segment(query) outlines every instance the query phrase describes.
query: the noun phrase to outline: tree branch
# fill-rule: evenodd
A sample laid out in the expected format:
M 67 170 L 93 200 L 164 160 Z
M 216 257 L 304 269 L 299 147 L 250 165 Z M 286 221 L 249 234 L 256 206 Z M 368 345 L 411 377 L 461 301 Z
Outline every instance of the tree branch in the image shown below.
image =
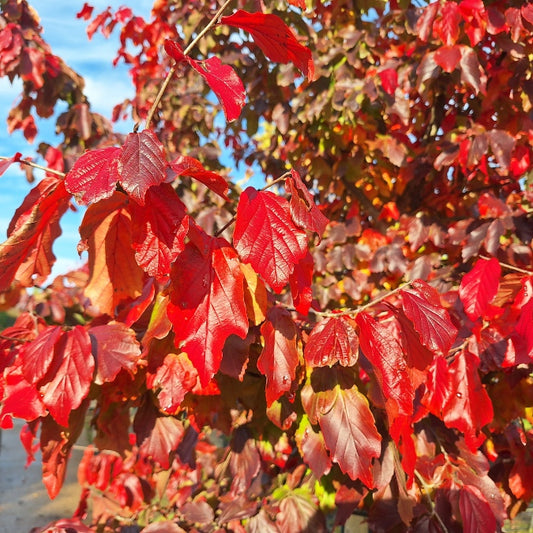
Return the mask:
M 19 160 L 15 162 L 41 170 L 43 170 L 47 172 L 64 178 L 66 174 L 60 171 L 55 170 L 35 163 L 29 160 L 23 159 Z M 0 156 L 0 160 L 8 160 L 12 158 Z

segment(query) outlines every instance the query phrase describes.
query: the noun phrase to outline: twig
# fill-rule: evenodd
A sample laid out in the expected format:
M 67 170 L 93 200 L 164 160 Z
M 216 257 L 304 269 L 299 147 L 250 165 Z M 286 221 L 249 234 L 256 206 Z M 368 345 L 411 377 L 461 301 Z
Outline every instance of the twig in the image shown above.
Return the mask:
M 415 469 L 414 473 L 417 479 L 421 485 L 421 492 L 425 497 L 429 504 L 433 515 L 436 519 L 443 532 L 444 533 L 449 533 L 448 529 L 443 522 L 441 518 L 436 511 L 435 506 L 428 492 L 428 486 L 423 478 L 417 470 Z
M 531 271 L 524 269 L 499 261 L 498 261 L 500 265 L 501 266 L 509 270 L 511 270 L 528 275 L 533 275 L 533 271 Z M 478 257 L 479 257 L 486 260 L 490 260 L 491 258 L 484 255 L 479 254 Z
M 150 109 L 146 119 L 146 128 L 149 128 L 156 110 L 172 78 L 176 71 L 176 67 L 174 66 L 170 68 L 170 69 Z M 219 18 L 228 5 L 230 4 L 232 0 L 226 0 L 216 13 L 209 23 L 205 26 L 189 45 L 185 49 L 183 52 L 184 55 L 188 55 L 192 49 L 197 43 L 211 28 L 211 27 L 217 23 Z
M 20 163 L 37 169 L 43 170 L 49 173 L 51 173 L 60 177 L 65 177 L 66 175 L 65 173 L 37 164 L 29 160 L 24 159 L 20 159 L 20 160 L 14 162 Z M 12 159 L 4 156 L 0 156 L 0 160 L 7 160 Z
M 260 191 L 264 191 L 278 183 L 282 181 L 290 175 L 290 171 L 288 171 L 281 176 L 277 178 L 260 189 Z M 214 236 L 216 237 L 220 236 L 223 232 L 235 222 L 236 218 L 235 214 L 223 227 L 216 232 Z

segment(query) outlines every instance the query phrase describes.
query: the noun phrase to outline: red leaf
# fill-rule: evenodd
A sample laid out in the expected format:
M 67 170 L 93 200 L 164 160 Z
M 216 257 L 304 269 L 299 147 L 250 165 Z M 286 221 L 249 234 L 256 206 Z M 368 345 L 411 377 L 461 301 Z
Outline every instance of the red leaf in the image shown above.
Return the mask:
M 67 427 L 70 412 L 78 407 L 87 395 L 92 381 L 95 365 L 94 359 L 91 352 L 91 342 L 86 330 L 81 326 L 76 326 L 69 331 L 64 332 L 56 344 L 54 362 L 48 373 L 46 382 L 40 387 L 40 391 L 43 395 L 43 402 L 55 420 L 63 426 Z
M 402 290 L 402 306 L 406 315 L 412 322 L 421 339 L 423 345 L 433 352 L 446 355 L 450 349 L 457 335 L 457 329 L 452 323 L 447 312 L 442 306 L 437 291 L 422 280 L 415 280 L 412 284 L 411 288 Z
M 70 201 L 70 195 L 66 192 L 63 181 L 56 178 L 45 178 L 30 192 L 15 214 L 8 228 L 8 238 L 0 247 L 0 291 L 6 291 L 15 278 L 24 288 L 43 283 L 51 272 L 51 267 L 55 260 L 55 256 L 52 252 L 52 245 L 54 241 L 61 233 L 59 222 L 62 215 L 68 208 Z
M 114 147 L 110 147 L 101 149 L 91 150 L 82 155 L 75 163 L 65 178 L 65 186 L 68 192 L 74 195 L 79 204 L 84 205 L 110 197 L 115 190 L 119 176 L 117 167 L 119 158 L 121 152 L 120 148 Z
M 204 61 L 198 61 L 184 55 L 179 44 L 174 41 L 167 39 L 164 44 L 166 52 L 177 62 L 181 62 L 186 61 L 205 79 L 211 89 L 216 95 L 222 105 L 227 120 L 230 121 L 237 119 L 245 103 L 246 94 L 242 82 L 231 66 L 223 64 L 218 57 L 214 56 Z
M 451 46 L 455 44 L 459 36 L 460 30 L 459 25 L 461 22 L 461 17 L 458 6 L 455 2 L 448 2 L 441 4 L 440 17 L 434 24 L 433 28 L 435 32 L 441 39 L 445 45 Z
M 386 68 L 388 69 L 381 70 L 378 74 L 381 81 L 382 86 L 386 93 L 393 96 L 398 85 L 398 74 L 396 69 L 390 68 Z
M 116 191 L 112 197 L 93 204 L 87 209 L 80 228 L 80 233 L 82 240 L 81 247 L 87 249 L 89 254 L 89 281 L 83 292 L 101 312 L 113 316 L 117 305 L 128 299 L 134 299 L 142 294 L 144 273 L 135 260 L 131 235 L 132 227 L 131 214 L 128 207 L 128 197 L 122 193 Z
M 461 69 L 461 81 L 470 85 L 476 93 L 480 92 L 484 94 L 486 89 L 487 78 L 480 64 L 476 53 L 470 48 L 465 46 L 461 47 L 462 55 L 460 63 Z
M 306 344 L 304 354 L 307 365 L 312 367 L 329 366 L 339 363 L 343 366 L 352 366 L 357 362 L 358 358 L 359 341 L 351 320 L 343 316 L 326 318 L 314 327 Z
M 292 383 L 296 376 L 296 370 L 299 360 L 297 345 L 297 329 L 290 316 L 289 312 L 279 307 L 274 307 L 269 310 L 266 320 L 261 329 L 265 344 L 257 363 L 257 367 L 262 374 L 266 376 L 266 394 L 267 406 L 269 406 L 283 394 L 291 391 Z
M 22 361 L 22 367 L 24 375 L 28 382 L 35 385 L 46 375 L 55 356 L 55 347 L 62 334 L 62 329 L 58 326 L 50 326 L 45 329 L 39 334 L 35 340 L 22 346 L 20 353 L 20 357 Z
M 311 469 L 316 478 L 320 480 L 320 477 L 329 473 L 332 463 L 325 445 L 324 437 L 321 432 L 315 432 L 306 416 L 303 416 L 298 429 L 295 434 L 295 438 L 298 449 L 304 461 Z
M 178 354 L 170 353 L 165 357 L 162 365 L 158 368 L 153 380 L 152 389 L 162 388 L 157 396 L 162 410 L 168 414 L 176 414 L 179 410 L 181 404 L 187 392 L 191 391 L 197 383 L 198 377 L 198 373 L 185 353 Z
M 273 61 L 285 64 L 291 62 L 309 79 L 314 79 L 314 66 L 310 50 L 299 43 L 292 31 L 278 16 L 271 14 L 264 14 L 259 12 L 251 13 L 239 10 L 230 16 L 222 17 L 221 22 L 244 30 L 250 33 L 256 43 L 267 57 Z
M 184 432 L 183 424 L 175 418 L 170 416 L 160 416 L 156 408 L 149 400 L 145 399 L 136 413 L 133 426 L 137 437 L 137 443 L 140 447 L 140 451 L 160 465 L 164 469 L 168 469 L 170 465 L 169 457 L 170 453 L 176 450 L 183 438 Z
M 233 333 L 244 339 L 248 331 L 248 320 L 244 300 L 243 283 L 244 277 L 240 268 L 237 255 L 224 239 L 210 237 L 196 228 L 197 235 L 193 242 L 188 243 L 172 270 L 171 302 L 168 307 L 168 316 L 174 325 L 176 342 L 189 357 L 199 374 L 201 383 L 204 387 L 219 369 L 224 342 Z
M 170 162 L 170 166 L 178 176 L 186 175 L 198 180 L 211 190 L 226 200 L 229 201 L 227 194 L 229 186 L 227 180 L 219 174 L 205 169 L 201 163 L 201 162 L 194 158 L 187 156 L 179 156 Z
M 492 258 L 488 260 L 479 259 L 472 270 L 463 276 L 459 290 L 459 296 L 464 306 L 465 311 L 470 320 L 474 321 L 483 316 L 489 307 L 490 303 L 498 291 L 501 268 L 496 258 Z
M 425 42 L 429 39 L 433 25 L 439 6 L 439 2 L 433 2 L 423 8 L 421 17 L 417 21 L 416 29 L 420 39 Z
M 184 249 L 185 241 L 189 226 L 189 220 L 185 207 L 170 184 L 163 183 L 158 186 L 151 187 L 146 194 L 144 207 L 132 202 L 133 225 L 132 230 L 132 246 L 135 251 L 135 258 L 138 265 L 148 274 L 161 282 L 165 282 L 170 273 L 171 265 Z
M 8 159 L 4 159 L 0 160 L 0 176 L 4 174 L 11 165 L 15 162 L 19 162 L 21 158 L 22 154 L 18 151 L 14 156 Z
M 481 491 L 476 487 L 472 485 L 465 485 L 460 489 L 459 504 L 459 508 L 463 525 L 462 531 L 466 533 L 485 533 L 491 531 L 498 531 L 499 529 L 496 519 L 489 504 Z
M 444 71 L 449 73 L 453 72 L 459 63 L 462 57 L 461 52 L 461 47 L 458 45 L 451 46 L 443 46 L 439 48 L 435 51 L 434 57 L 435 61 Z
M 329 221 L 317 207 L 312 196 L 298 174 L 295 170 L 291 170 L 291 174 L 285 181 L 287 190 L 291 195 L 290 203 L 289 205 L 292 218 L 296 225 L 305 230 L 316 232 L 320 240 L 324 232 Z
M 481 428 L 492 421 L 493 415 L 493 408 L 491 400 L 481 381 L 478 373 L 477 360 L 470 352 L 461 350 L 449 366 L 450 392 L 441 408 L 442 419 L 448 427 L 456 428 L 464 434 L 466 443 L 472 451 L 476 450 L 485 439 L 484 435 L 480 432 Z
M 104 383 L 113 381 L 120 371 L 125 368 L 132 376 L 135 371 L 137 362 L 141 354 L 139 342 L 135 339 L 135 332 L 123 324 L 118 322 L 111 322 L 104 325 L 92 327 L 89 331 L 90 337 L 94 344 L 96 360 L 97 361 L 95 383 L 100 385 Z
M 306 8 L 306 5 L 305 0 L 288 0 L 291 5 L 301 8 L 303 10 L 307 9 Z
M 289 206 L 287 201 L 270 192 L 260 192 L 249 186 L 241 195 L 237 211 L 234 235 L 234 245 L 243 262 L 250 263 L 254 269 L 264 278 L 278 294 L 287 283 L 296 263 L 305 256 L 307 249 L 307 239 L 305 233 L 294 225 L 290 217 Z
M 317 505 L 312 499 L 310 493 L 290 491 L 281 501 L 279 505 L 279 511 L 276 519 L 276 523 L 279 533 L 289 533 L 311 531 L 318 533 L 326 533 L 327 529 L 324 522 L 324 515 L 319 510 Z
M 312 256 L 309 252 L 295 265 L 293 273 L 290 275 L 289 282 L 294 306 L 297 311 L 303 315 L 307 315 L 308 312 L 311 305 L 313 296 L 312 285 L 314 269 L 314 261 Z
M 154 133 L 150 130 L 145 130 L 139 133 L 129 133 L 122 148 L 118 164 L 118 170 L 120 177 L 120 183 L 126 192 L 141 205 L 144 205 L 146 192 L 151 186 L 160 184 L 166 181 L 167 177 L 166 172 L 167 164 L 163 146 Z
M 373 487 L 372 458 L 379 458 L 381 454 L 381 437 L 376 428 L 374 418 L 370 410 L 367 398 L 354 386 L 349 389 L 342 389 L 338 384 L 333 391 L 323 391 L 316 394 L 320 396 L 326 395 L 332 397 L 328 399 L 328 408 L 318 414 L 318 420 L 327 447 L 330 451 L 332 460 L 339 464 L 340 469 L 353 480 L 360 479 L 369 488 Z

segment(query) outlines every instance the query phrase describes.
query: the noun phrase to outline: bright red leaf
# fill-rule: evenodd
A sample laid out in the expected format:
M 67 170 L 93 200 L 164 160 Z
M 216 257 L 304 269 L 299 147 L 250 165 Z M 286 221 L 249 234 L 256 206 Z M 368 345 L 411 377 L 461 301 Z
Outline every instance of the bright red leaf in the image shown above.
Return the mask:
M 291 175 L 286 178 L 285 182 L 287 190 L 291 195 L 289 206 L 292 218 L 296 225 L 303 229 L 315 232 L 320 240 L 329 222 L 315 204 L 314 199 L 301 179 L 300 175 L 295 170 L 291 170 Z
M 459 63 L 462 57 L 460 45 L 454 45 L 452 46 L 443 46 L 439 48 L 435 51 L 434 57 L 435 61 L 444 71 L 449 73 L 453 72 Z
M 218 370 L 222 357 L 222 351 L 225 340 L 233 333 L 244 339 L 248 331 L 248 320 L 244 300 L 243 284 L 244 279 L 236 253 L 224 239 L 210 237 L 196 228 L 197 239 L 193 242 L 188 243 L 172 270 L 171 277 L 172 282 L 171 299 L 168 309 L 168 315 L 175 327 L 176 343 L 186 353 L 198 372 L 202 386 L 206 385 Z
M 299 361 L 299 357 L 297 345 L 297 330 L 289 312 L 280 307 L 274 307 L 269 310 L 266 321 L 261 327 L 261 331 L 265 344 L 257 363 L 258 370 L 266 377 L 266 398 L 268 407 L 283 394 L 291 391 L 292 383 L 296 376 L 296 371 Z
M 167 177 L 166 171 L 167 165 L 163 146 L 154 133 L 150 130 L 144 130 L 139 133 L 129 133 L 122 148 L 118 164 L 118 170 L 120 177 L 120 182 L 125 191 L 139 204 L 144 205 L 146 193 L 151 186 L 160 184 L 166 181 Z
M 459 291 L 459 295 L 464 307 L 466 313 L 470 320 L 475 321 L 484 315 L 488 308 L 490 303 L 498 291 L 501 268 L 497 258 L 492 258 L 488 260 L 480 258 L 476 263 L 473 269 L 462 277 Z
M 433 28 L 434 32 L 438 35 L 444 44 L 449 46 L 453 46 L 459 37 L 460 29 L 461 17 L 458 6 L 455 2 L 446 2 L 440 5 L 440 18 L 434 23 Z
M 40 391 L 43 395 L 43 402 L 55 420 L 63 426 L 67 426 L 70 412 L 78 407 L 87 395 L 93 378 L 95 363 L 91 350 L 91 341 L 85 329 L 81 326 L 76 326 L 71 330 L 64 332 L 56 344 L 54 360 L 45 381 L 40 387 Z
M 388 69 L 381 70 L 378 74 L 381 81 L 382 86 L 386 93 L 393 96 L 398 85 L 398 74 L 396 69 L 390 68 L 386 68 Z
M 450 349 L 457 335 L 457 329 L 451 321 L 447 311 L 442 307 L 437 291 L 422 280 L 416 280 L 412 283 L 411 288 L 402 290 L 402 306 L 406 315 L 412 322 L 415 329 L 418 333 L 423 344 L 430 350 L 434 352 L 446 355 Z
M 304 352 L 305 359 L 307 365 L 312 367 L 329 366 L 339 363 L 343 366 L 352 366 L 357 362 L 359 346 L 359 341 L 352 321 L 344 316 L 326 318 L 315 326 L 309 336 Z
M 227 194 L 229 186 L 227 180 L 220 175 L 204 168 L 200 161 L 192 157 L 180 155 L 170 162 L 170 166 L 177 176 L 189 176 L 199 181 L 211 190 L 226 200 L 229 201 Z
M 121 149 L 117 147 L 110 147 L 101 149 L 91 150 L 82 155 L 75 163 L 65 178 L 65 186 L 68 192 L 74 195 L 79 204 L 84 205 L 110 197 L 115 190 L 117 181 L 119 181 L 119 176 L 117 167 Z
M 314 268 L 314 261 L 312 255 L 308 252 L 294 267 L 294 270 L 290 276 L 289 281 L 294 307 L 301 315 L 307 315 L 312 302 L 313 294 L 312 287 Z
M 227 120 L 232 121 L 239 117 L 241 111 L 245 104 L 246 94 L 242 82 L 230 65 L 223 64 L 219 58 L 214 56 L 204 61 L 198 61 L 184 55 L 178 43 L 167 39 L 164 44 L 166 52 L 177 62 L 181 62 L 186 61 L 205 79 L 211 90 L 215 93 L 223 108 Z
M 96 370 L 95 383 L 100 384 L 113 381 L 119 372 L 123 369 L 127 370 L 132 376 L 135 371 L 137 362 L 141 354 L 139 342 L 135 339 L 135 332 L 120 322 L 111 322 L 104 325 L 92 327 L 89 332 L 95 353 L 96 361 Z
M 314 76 L 314 65 L 310 50 L 299 43 L 292 31 L 276 14 L 250 13 L 239 10 L 230 16 L 222 17 L 221 22 L 244 30 L 250 33 L 256 43 L 267 57 L 273 61 L 284 64 L 291 62 L 311 81 Z
M 58 326 L 50 326 L 43 330 L 33 341 L 26 344 L 21 348 L 21 353 L 22 367 L 25 378 L 31 383 L 35 385 L 46 375 L 55 356 L 55 347 L 62 334 L 62 329 Z
M 146 273 L 162 282 L 166 281 L 170 273 L 171 265 L 184 249 L 186 237 L 189 225 L 189 219 L 184 205 L 170 184 L 163 183 L 147 190 L 144 206 L 133 203 L 131 207 L 132 213 L 132 243 L 137 263 Z
M 10 158 L 0 160 L 0 176 L 4 174 L 9 167 L 15 162 L 19 162 L 21 158 L 22 154 L 18 151 L 15 155 Z
M 260 274 L 275 291 L 279 293 L 287 283 L 296 263 L 305 256 L 307 249 L 307 239 L 305 233 L 294 225 L 291 219 L 288 202 L 268 191 L 260 192 L 249 186 L 241 195 L 237 210 L 234 238 L 234 245 L 243 262 L 248 263 Z

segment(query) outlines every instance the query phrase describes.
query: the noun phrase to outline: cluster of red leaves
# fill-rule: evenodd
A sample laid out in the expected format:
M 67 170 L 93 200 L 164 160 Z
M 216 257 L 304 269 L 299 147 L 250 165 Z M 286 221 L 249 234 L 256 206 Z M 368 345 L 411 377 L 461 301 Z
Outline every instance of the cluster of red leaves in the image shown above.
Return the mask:
M 533 200 L 514 182 L 506 202 L 487 191 L 474 202 L 478 215 L 446 226 L 400 211 L 384 173 L 376 182 L 374 203 L 361 192 L 361 208 L 336 201 L 320 208 L 297 171 L 283 174 L 284 195 L 249 187 L 237 195 L 228 193 L 228 181 L 192 156 L 176 153 L 174 141 L 148 128 L 111 145 L 107 142 L 77 158 L 63 180 L 49 175 L 30 192 L 10 223 L 7 241 L 0 246 L 0 289 L 7 306 L 17 301 L 27 287 L 44 283 L 53 262 L 52 245 L 60 232 L 59 221 L 73 198 L 88 207 L 80 228 L 80 251 L 88 252 L 88 268 L 57 280 L 40 295 L 25 298 L 26 311 L 0 336 L 0 427 L 10 428 L 13 416 L 28 421 L 21 436 L 31 461 L 38 437 L 43 459 L 43 479 L 51 498 L 60 490 L 70 452 L 88 415 L 96 435 L 78 470 L 84 493 L 74 519 L 55 526 L 80 531 L 91 498 L 94 522 L 119 528 L 118 514 L 146 523 L 166 516 L 166 530 L 325 531 L 327 514 L 339 525 L 356 509 L 367 509 L 370 521 L 384 529 L 496 531 L 509 510 L 517 509 L 533 496 L 529 456 L 533 351 L 533 274 L 510 263 L 505 276 L 499 259 L 514 259 Z M 419 91 L 441 72 L 453 74 L 476 95 L 491 92 L 482 66 L 462 37 L 465 32 L 473 46 L 504 31 L 516 43 L 529 19 L 528 8 L 500 10 L 467 0 L 426 6 L 416 21 L 419 42 L 440 44 L 425 49 L 417 80 Z M 119 55 L 132 64 L 139 101 L 136 113 L 146 117 L 149 107 L 142 97 L 148 75 L 162 79 L 166 66 L 156 50 L 162 45 L 182 76 L 199 74 L 219 100 L 228 120 L 239 119 L 245 100 L 244 86 L 233 68 L 215 56 L 201 61 L 182 51 L 176 28 L 156 13 L 166 8 L 156 5 L 154 22 L 148 24 L 126 8 L 96 16 L 88 27 L 89 36 L 99 29 L 109 34 L 118 23 L 124 28 Z M 464 173 L 464 183 L 494 181 L 495 170 L 520 178 L 529 167 L 529 147 L 516 149 L 517 132 L 486 127 L 456 134 L 458 147 L 441 149 L 432 167 Z M 269 60 L 292 64 L 309 78 L 298 90 L 302 95 L 315 75 L 311 54 L 278 16 L 239 10 L 219 23 L 247 31 Z M 234 211 L 234 230 L 222 237 L 223 223 L 207 232 L 183 192 L 189 177 L 217 195 Z M 361 137 L 369 148 L 400 167 L 406 157 L 399 140 L 420 149 L 398 125 L 390 138 L 366 136 L 358 124 L 332 130 L 347 139 Z M 400 89 L 396 70 L 388 67 L 368 73 L 391 99 Z M 357 308 L 378 287 L 396 286 L 405 275 L 410 281 L 389 294 Z M 138 57 L 127 56 L 126 39 L 149 42 Z M 89 19 L 93 11 L 86 5 L 78 16 Z M 483 247 L 491 258 L 473 259 Z M 398 189 L 410 181 L 400 172 Z M 444 210 L 462 212 L 462 202 Z M 447 135 L 450 119 L 439 124 Z M 16 155 L 0 167 L 19 161 Z

